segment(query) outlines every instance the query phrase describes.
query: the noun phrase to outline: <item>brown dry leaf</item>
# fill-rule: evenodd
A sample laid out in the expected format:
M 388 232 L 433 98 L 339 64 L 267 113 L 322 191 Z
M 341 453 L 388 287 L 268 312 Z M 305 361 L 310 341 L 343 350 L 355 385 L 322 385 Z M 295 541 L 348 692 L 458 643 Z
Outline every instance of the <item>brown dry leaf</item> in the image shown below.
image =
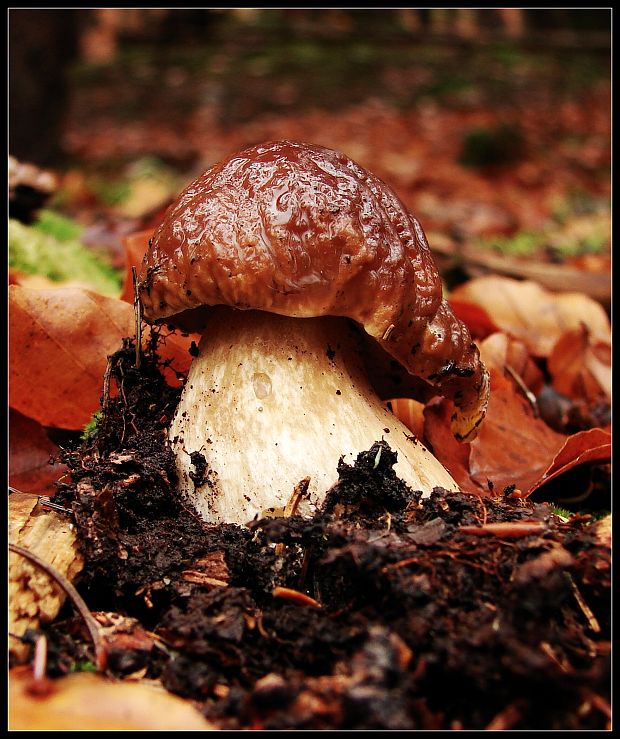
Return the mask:
M 583 325 L 575 329 L 564 333 L 557 341 L 548 359 L 547 367 L 552 378 L 552 385 L 559 393 L 574 399 L 584 399 L 591 403 L 604 398 L 611 401 L 611 342 L 593 339 L 587 328 Z
M 101 730 L 204 730 L 217 728 L 205 720 L 191 703 L 167 692 L 158 684 L 139 682 L 117 682 L 92 673 L 80 673 L 57 679 L 34 682 L 29 670 L 13 669 L 9 674 L 9 730 L 53 731 L 72 730 L 96 731 Z
M 552 430 L 542 421 L 534 417 L 530 405 L 510 379 L 504 377 L 498 370 L 491 368 L 491 393 L 487 415 L 479 430 L 477 438 L 469 444 L 460 444 L 450 436 L 449 426 L 451 403 L 445 399 L 436 399 L 427 405 L 425 411 L 425 437 L 435 455 L 449 471 L 462 490 L 482 494 L 500 494 L 506 487 L 515 485 L 525 497 L 547 482 L 577 465 L 591 462 L 604 463 L 610 461 L 610 433 L 603 429 L 591 429 L 567 437 Z
M 449 298 L 449 302 L 455 314 L 461 321 L 467 325 L 473 338 L 478 340 L 483 339 L 493 333 L 497 332 L 499 328 L 493 321 L 488 313 L 481 307 L 472 302 L 456 299 L 452 293 Z
M 37 496 L 22 493 L 13 493 L 8 497 L 9 541 L 31 551 L 71 581 L 82 570 L 83 560 L 77 549 L 76 536 L 69 518 L 52 510 L 45 510 L 39 505 Z M 65 594 L 47 574 L 17 553 L 11 552 L 9 558 L 8 616 L 10 632 L 19 636 L 23 635 L 27 629 L 36 629 L 41 622 L 49 622 L 56 617 L 65 599 Z M 15 639 L 10 639 L 10 653 L 20 661 L 26 657 L 28 647 Z
M 461 490 L 467 492 L 489 494 L 488 487 L 483 488 L 472 480 L 469 469 L 469 461 L 471 449 L 471 443 L 462 443 L 457 440 L 451 430 L 451 419 L 453 411 L 453 405 L 444 398 L 435 398 L 426 405 L 424 411 L 425 422 L 424 437 L 435 457 L 446 467 Z
M 123 337 L 134 335 L 134 315 L 132 307 L 122 301 L 79 288 L 60 288 L 37 290 L 14 285 L 9 287 L 9 363 L 10 405 L 43 425 L 71 429 L 81 429 L 99 407 L 107 356 L 119 348 Z
M 471 445 L 470 472 L 473 481 L 484 487 L 490 479 L 497 494 L 507 486 L 514 485 L 524 493 L 528 493 L 534 483 L 538 480 L 561 447 L 566 437 L 552 430 L 542 421 L 534 417 L 531 407 L 512 381 L 495 370 L 491 370 L 491 394 L 487 416 L 480 428 L 478 436 Z
M 482 341 L 479 345 L 481 359 L 488 369 L 494 368 L 502 372 L 507 372 L 518 377 L 531 392 L 537 395 L 544 385 L 544 376 L 542 372 L 532 359 L 527 348 L 523 342 L 517 340 L 502 332 L 495 332 Z
M 48 437 L 43 428 L 39 423 L 11 408 L 9 412 L 9 484 L 22 491 L 36 493 L 41 495 L 55 493 L 56 489 L 53 483 L 59 479 L 66 471 L 66 466 L 58 463 L 50 464 L 50 460 L 58 453 L 59 449 Z
M 609 340 L 611 330 L 608 316 L 601 305 L 582 293 L 551 293 L 536 283 L 528 280 L 522 281 L 495 275 L 489 275 L 473 279 L 456 288 L 452 293 L 451 300 L 477 305 L 487 313 L 490 321 L 503 331 L 524 342 L 533 356 L 548 357 L 560 336 L 567 331 L 579 328 L 582 324 L 587 326 L 595 340 Z
M 546 483 L 575 466 L 579 464 L 596 462 L 601 463 L 607 463 L 611 461 L 611 433 L 605 429 L 595 428 L 573 434 L 567 438 L 560 451 L 556 454 L 551 463 L 539 479 L 531 487 L 528 492 L 532 493 Z

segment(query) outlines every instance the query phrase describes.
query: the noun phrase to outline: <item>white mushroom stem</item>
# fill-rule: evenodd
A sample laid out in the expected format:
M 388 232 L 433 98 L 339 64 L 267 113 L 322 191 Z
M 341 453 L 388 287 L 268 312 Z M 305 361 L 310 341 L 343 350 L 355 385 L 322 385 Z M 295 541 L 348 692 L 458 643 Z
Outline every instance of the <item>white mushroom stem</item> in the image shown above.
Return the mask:
M 242 311 L 222 307 L 215 309 L 206 328 L 170 428 L 169 437 L 177 459 L 180 489 L 206 522 L 244 523 L 286 506 L 299 482 L 309 477 L 309 485 L 298 512 L 307 515 L 322 502 L 328 489 L 338 480 L 337 467 L 341 455 L 348 464 L 382 438 L 399 454 L 394 471 L 414 489 L 429 495 L 435 486 L 456 490 L 458 486 L 440 463 L 385 407 L 368 382 L 359 353 L 359 331 L 346 319 L 329 317 L 315 318 L 292 318 L 256 311 Z

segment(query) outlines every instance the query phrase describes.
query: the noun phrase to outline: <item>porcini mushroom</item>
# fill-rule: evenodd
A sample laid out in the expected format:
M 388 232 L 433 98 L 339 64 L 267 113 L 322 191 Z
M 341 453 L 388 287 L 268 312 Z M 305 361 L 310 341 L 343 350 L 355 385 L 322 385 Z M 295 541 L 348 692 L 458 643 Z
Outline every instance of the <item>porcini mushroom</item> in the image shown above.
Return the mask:
M 177 458 L 180 489 L 206 521 L 244 523 L 271 510 L 284 507 L 301 481 L 307 486 L 304 513 L 320 502 L 337 477 L 337 462 L 342 455 L 347 462 L 382 438 L 399 454 L 395 471 L 414 489 L 429 494 L 434 487 L 459 489 L 446 470 L 385 407 L 368 380 L 361 355 L 366 333 L 411 373 L 454 401 L 453 431 L 461 439 L 471 438 L 484 415 L 488 396 L 488 376 L 468 331 L 442 298 L 441 281 L 421 226 L 385 183 L 340 153 L 318 146 L 288 140 L 255 145 L 220 162 L 189 185 L 169 208 L 143 260 L 138 288 L 145 321 L 170 323 L 202 333 L 198 355 L 193 361 L 168 436 Z

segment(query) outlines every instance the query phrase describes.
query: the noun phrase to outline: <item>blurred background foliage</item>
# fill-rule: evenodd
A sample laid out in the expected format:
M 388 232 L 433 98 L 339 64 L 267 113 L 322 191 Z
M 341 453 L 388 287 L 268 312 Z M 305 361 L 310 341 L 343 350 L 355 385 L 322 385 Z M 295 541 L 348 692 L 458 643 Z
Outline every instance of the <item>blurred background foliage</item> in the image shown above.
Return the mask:
M 558 260 L 592 253 L 606 255 L 610 247 L 611 97 L 611 9 L 231 9 L 9 9 L 9 155 L 53 171 L 58 182 L 46 205 L 79 222 L 80 231 L 71 238 L 108 255 L 111 266 L 122 267 L 121 236 L 154 223 L 164 206 L 192 178 L 230 152 L 265 139 L 296 137 L 341 150 L 390 183 L 434 236 L 430 244 L 451 253 L 459 243 L 493 247 L 498 253 Z

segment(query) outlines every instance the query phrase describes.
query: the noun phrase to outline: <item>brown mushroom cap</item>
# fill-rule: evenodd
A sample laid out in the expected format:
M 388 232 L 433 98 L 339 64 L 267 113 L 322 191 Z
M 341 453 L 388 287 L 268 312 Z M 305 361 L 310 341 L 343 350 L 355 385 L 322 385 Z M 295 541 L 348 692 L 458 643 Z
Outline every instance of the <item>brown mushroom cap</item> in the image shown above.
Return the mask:
M 467 328 L 454 315 L 442 296 L 440 278 L 421 226 L 388 185 L 344 155 L 317 145 L 281 140 L 255 146 L 224 159 L 189 185 L 170 208 L 153 238 L 140 272 L 139 291 L 145 319 L 150 322 L 166 321 L 196 328 L 197 308 L 222 304 L 240 309 L 256 309 L 294 317 L 345 316 L 356 321 L 411 373 L 433 384 L 467 416 L 456 433 L 465 437 L 483 416 L 489 381 Z

